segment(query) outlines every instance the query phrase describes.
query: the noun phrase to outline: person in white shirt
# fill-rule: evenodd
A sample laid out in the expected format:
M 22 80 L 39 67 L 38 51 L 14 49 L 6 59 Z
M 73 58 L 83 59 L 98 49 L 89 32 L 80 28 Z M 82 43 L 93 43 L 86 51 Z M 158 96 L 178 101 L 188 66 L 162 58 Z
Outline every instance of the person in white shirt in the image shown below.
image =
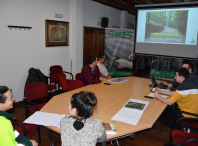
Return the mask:
M 108 76 L 108 73 L 106 68 L 104 64 L 103 64 L 105 61 L 106 55 L 104 53 L 100 53 L 98 57 L 99 61 L 98 61 L 97 65 L 103 78 L 111 78 L 111 76 Z

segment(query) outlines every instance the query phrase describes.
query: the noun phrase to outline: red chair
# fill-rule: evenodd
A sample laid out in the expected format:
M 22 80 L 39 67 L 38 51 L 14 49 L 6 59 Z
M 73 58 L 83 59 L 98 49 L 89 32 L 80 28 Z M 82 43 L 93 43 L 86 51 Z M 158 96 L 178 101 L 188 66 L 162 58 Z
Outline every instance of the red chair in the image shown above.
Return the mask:
M 194 114 L 186 112 L 180 112 L 183 113 L 191 115 L 196 116 L 197 118 L 184 118 L 184 117 L 179 119 L 175 122 L 173 127 L 171 133 L 170 141 L 165 144 L 164 146 L 171 146 L 169 145 L 178 146 L 198 146 L 198 134 L 192 133 L 187 133 L 176 129 L 178 125 L 181 125 L 186 127 L 184 128 L 188 127 L 192 129 L 198 130 L 198 119 L 198 115 L 196 114 Z
M 24 101 L 26 105 L 29 104 L 34 107 L 34 109 L 30 108 L 26 108 L 26 119 L 28 116 L 28 111 L 35 113 L 33 112 L 38 111 L 48 102 L 46 102 L 36 105 L 34 102 L 31 102 L 38 99 L 41 99 L 47 97 L 47 101 L 49 101 L 48 91 L 48 87 L 45 83 L 41 82 L 35 82 L 37 83 L 28 84 L 25 88 L 25 96 Z
M 58 76 L 58 75 L 63 73 L 64 75 L 65 73 L 65 79 L 66 77 L 66 74 L 70 74 L 72 76 L 72 81 L 73 79 L 73 74 L 69 72 L 63 71 L 62 67 L 59 65 L 53 65 L 55 66 L 51 66 L 50 69 L 50 77 L 52 77 L 56 78 L 56 80 L 52 79 L 50 79 L 50 84 L 53 83 L 55 83 L 55 80 L 58 85 L 58 90 L 60 86 L 61 87 L 63 88 L 62 82 L 61 82 L 59 77 Z M 67 79 L 66 80 L 67 82 L 67 83 L 71 81 L 71 80 Z
M 80 80 L 81 73 L 77 73 L 75 77 L 76 80 Z
M 50 92 L 53 90 L 57 91 L 56 90 L 56 81 L 54 77 L 50 77 L 46 76 L 47 77 L 41 77 L 41 78 L 38 76 L 39 81 L 41 82 L 45 82 L 47 85 L 49 93 Z M 48 84 L 48 79 L 53 79 L 54 80 L 54 84 Z
M 14 129 L 18 131 L 21 135 L 29 137 L 33 137 L 32 136 L 37 129 L 38 127 L 38 135 L 39 143 L 41 143 L 40 127 L 39 125 L 30 124 L 22 123 L 26 120 L 24 119 L 10 119 L 12 123 Z M 35 111 L 34 107 L 30 106 L 22 105 L 12 105 L 15 107 L 33 108 Z
M 84 83 L 80 80 L 72 80 L 74 81 L 70 81 L 68 84 L 68 91 L 70 91 L 84 86 Z

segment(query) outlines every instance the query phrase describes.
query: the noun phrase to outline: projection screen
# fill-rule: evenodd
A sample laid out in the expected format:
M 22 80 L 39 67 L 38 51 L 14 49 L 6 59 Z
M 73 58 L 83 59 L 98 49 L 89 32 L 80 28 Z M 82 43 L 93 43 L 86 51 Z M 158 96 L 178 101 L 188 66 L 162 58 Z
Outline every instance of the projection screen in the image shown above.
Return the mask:
M 192 3 L 177 3 L 173 4 L 153 5 L 140 5 L 136 6 L 137 10 L 136 30 L 135 39 L 135 54 L 153 55 L 160 56 L 180 57 L 183 58 L 197 58 L 198 54 L 198 2 L 194 2 Z

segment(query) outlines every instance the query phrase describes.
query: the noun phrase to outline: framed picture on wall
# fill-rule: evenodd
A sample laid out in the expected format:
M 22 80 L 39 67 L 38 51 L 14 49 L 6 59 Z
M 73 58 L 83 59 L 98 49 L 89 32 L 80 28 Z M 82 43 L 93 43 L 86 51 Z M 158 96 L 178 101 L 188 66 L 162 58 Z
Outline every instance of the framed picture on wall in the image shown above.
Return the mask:
M 69 22 L 58 21 L 50 20 L 45 20 L 45 45 L 46 47 L 55 46 L 68 46 L 69 44 Z
M 130 23 L 127 23 L 127 29 L 134 29 L 134 24 Z

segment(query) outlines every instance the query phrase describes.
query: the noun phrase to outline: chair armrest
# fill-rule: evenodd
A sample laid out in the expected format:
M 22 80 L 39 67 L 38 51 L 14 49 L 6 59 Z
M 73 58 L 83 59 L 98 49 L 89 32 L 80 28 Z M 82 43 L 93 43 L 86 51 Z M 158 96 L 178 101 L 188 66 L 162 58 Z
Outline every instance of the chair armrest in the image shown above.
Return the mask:
M 55 82 L 56 82 L 56 79 L 57 79 L 57 84 L 59 84 L 59 79 L 58 76 L 52 74 L 50 74 L 50 77 L 52 77 L 53 79 L 55 79 Z M 57 78 L 55 79 L 55 78 Z M 52 76 L 53 76 L 53 77 Z
M 183 145 L 181 146 L 185 146 L 190 142 L 198 142 L 198 139 L 194 138 L 192 138 L 187 140 L 183 143 Z
M 174 122 L 175 122 L 173 128 L 172 126 L 172 130 L 176 128 L 177 124 L 181 121 L 198 121 L 198 115 L 198 114 L 191 113 L 183 111 L 180 112 L 179 112 L 175 115 Z M 184 117 L 177 119 L 176 118 L 178 114 L 180 114 L 181 113 L 188 114 L 189 115 L 196 116 L 197 118 L 190 118 Z
M 24 125 L 18 122 L 14 121 L 11 120 L 12 125 L 16 125 L 20 126 L 23 130 L 24 134 L 24 136 L 27 136 L 27 131 Z
M 72 76 L 72 80 L 74 80 L 73 74 L 69 72 L 63 71 L 63 73 L 66 73 L 71 75 Z
M 55 84 L 56 84 L 56 79 L 54 77 L 50 76 L 49 77 L 47 76 L 45 77 L 41 77 L 39 81 L 41 81 L 42 78 L 53 79 Z M 49 82 L 45 83 L 48 84 L 48 83 Z
M 34 108 L 32 108 L 36 111 L 38 111 L 38 109 L 36 105 L 37 104 L 35 104 L 27 99 L 28 98 L 24 98 L 24 102 L 27 103 L 31 104 Z M 26 106 L 27 106 L 27 105 L 26 104 Z
M 36 111 L 38 111 L 37 108 L 33 107 L 35 106 L 25 105 L 19 105 L 13 104 L 13 107 L 18 107 L 27 108 L 31 108 L 35 110 Z
M 182 146 L 172 141 L 168 141 L 170 142 L 166 142 L 164 146 Z

